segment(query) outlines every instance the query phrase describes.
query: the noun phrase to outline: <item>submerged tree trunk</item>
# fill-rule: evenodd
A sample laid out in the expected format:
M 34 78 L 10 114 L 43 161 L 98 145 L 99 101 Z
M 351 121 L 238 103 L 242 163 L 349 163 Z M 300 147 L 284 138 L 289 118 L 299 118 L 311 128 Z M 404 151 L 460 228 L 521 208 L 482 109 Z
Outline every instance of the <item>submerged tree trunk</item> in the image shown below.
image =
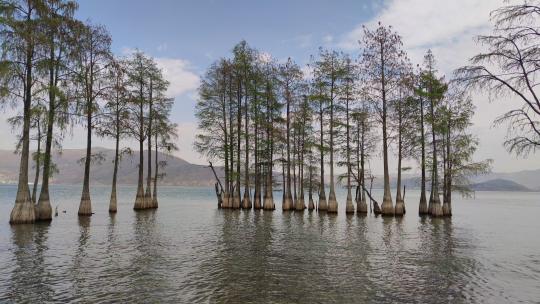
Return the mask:
M 446 144 L 445 159 L 444 161 L 446 165 L 445 168 L 445 179 L 444 177 L 445 187 L 443 197 L 443 203 L 442 210 L 444 216 L 452 216 L 451 201 L 451 187 L 452 189 L 451 178 L 452 175 L 451 168 L 452 163 L 450 151 L 451 143 L 450 138 L 451 140 L 450 134 L 451 130 L 450 129 L 450 123 L 448 123 L 446 135 Z
M 241 191 L 240 189 L 241 185 L 240 181 L 241 169 L 240 159 L 241 147 L 241 92 L 241 87 L 239 82 L 237 93 L 237 128 L 237 152 L 236 156 L 237 156 L 236 164 L 237 168 L 236 177 L 236 184 L 234 193 L 233 198 L 233 208 L 237 209 L 240 208 L 240 195 Z
M 347 160 L 347 188 L 346 209 L 346 213 L 355 213 L 354 206 L 352 201 L 351 182 L 351 158 L 350 151 L 351 147 L 350 142 L 350 132 L 349 101 L 349 97 L 347 92 L 346 109 L 346 146 L 347 152 L 346 150 Z
M 433 152 L 432 157 L 432 184 L 430 198 L 430 204 L 429 211 L 432 216 L 437 217 L 442 216 L 443 212 L 440 200 L 438 189 L 438 173 L 437 150 L 435 122 L 434 108 L 435 106 L 433 96 L 430 99 L 430 105 L 432 130 L 432 148 Z
M 315 209 L 315 206 L 313 198 L 313 168 L 311 162 L 308 166 L 309 176 L 308 201 L 309 199 L 308 206 L 308 210 L 311 211 Z
M 134 210 L 141 210 L 146 208 L 145 196 L 143 183 L 144 177 L 144 150 L 144 139 L 145 141 L 144 132 L 144 110 L 142 84 L 141 82 L 140 87 L 140 92 L 139 94 L 141 98 L 139 108 L 139 132 L 138 136 L 139 144 L 139 156 L 138 177 L 138 181 L 137 190 L 134 207 Z
M 86 152 L 84 174 L 83 187 L 80 204 L 78 212 L 78 216 L 91 216 L 92 212 L 89 185 L 90 169 L 92 153 L 91 151 L 92 145 L 92 127 L 93 129 L 92 114 L 93 102 L 89 100 L 87 102 L 87 147 Z
M 428 207 L 426 197 L 426 186 L 425 188 L 426 180 L 426 164 L 425 145 L 425 141 L 424 118 L 424 103 L 421 97 L 420 110 L 421 146 L 421 189 L 419 207 L 419 215 L 424 215 L 428 214 Z
M 120 131 L 120 115 L 119 110 L 117 105 L 116 114 L 116 119 L 115 142 L 115 153 L 114 164 L 112 184 L 110 200 L 109 207 L 109 213 L 117 213 L 117 193 L 116 189 L 117 185 L 117 177 L 119 162 L 119 153 Z
M 330 105 L 330 141 L 329 145 L 330 153 L 330 186 L 329 193 L 328 206 L 327 211 L 331 213 L 338 213 L 338 205 L 335 193 L 334 172 L 334 109 L 333 82 L 332 84 L 331 90 Z
M 37 143 L 37 147 L 35 165 L 35 176 L 33 185 L 32 196 L 32 202 L 36 204 L 37 185 L 38 187 L 40 171 L 41 149 L 41 127 L 40 122 L 38 117 L 37 126 L 38 138 Z
M 291 116 L 290 113 L 290 102 L 291 104 L 289 93 L 287 88 L 286 95 L 286 145 L 287 161 L 286 159 L 287 165 L 287 171 L 286 186 L 284 190 L 284 194 L 282 206 L 283 211 L 290 211 L 293 207 L 291 187 L 292 186 L 291 179 L 291 156 L 290 127 Z
M 381 207 L 381 211 L 382 215 L 394 215 L 394 208 L 391 195 L 390 187 L 390 183 L 388 163 L 388 147 L 387 124 L 387 104 L 386 95 L 385 64 L 383 50 L 381 47 L 381 74 L 382 96 L 382 105 L 383 109 L 382 118 L 383 148 L 384 181 L 384 190 L 383 201 Z
M 319 105 L 319 109 L 320 131 L 320 148 L 319 146 L 320 154 L 320 185 L 319 194 L 318 211 L 327 211 L 328 207 L 326 197 L 325 191 L 324 172 L 324 135 L 323 104 L 323 100 L 320 100 Z
M 153 82 L 150 78 L 148 113 L 148 118 L 147 141 L 147 178 L 146 185 L 145 200 L 146 208 L 153 208 L 152 201 L 152 142 L 152 138 L 153 108 Z
M 360 187 L 360 192 L 357 198 L 357 212 L 364 214 L 368 212 L 365 191 L 365 168 L 364 164 L 365 152 L 365 124 L 363 116 L 357 123 L 357 159 L 359 159 L 358 169 L 359 173 L 359 179 L 358 183 Z
M 397 101 L 399 102 L 398 107 L 398 155 L 397 190 L 396 196 L 395 215 L 397 216 L 401 216 L 405 213 L 405 209 L 404 200 L 402 196 L 401 189 L 401 179 L 402 157 L 402 116 L 401 101 Z
M 273 142 L 273 131 L 272 133 L 273 124 L 272 111 L 270 103 L 270 98 L 266 97 L 266 103 L 267 119 L 266 134 L 267 142 L 269 146 L 269 152 L 267 162 L 266 182 L 263 206 L 263 210 L 274 210 L 275 208 L 273 197 L 273 149 L 274 149 Z
M 31 98 L 32 68 L 32 55 L 33 51 L 27 51 L 26 61 L 25 80 L 26 84 L 25 93 L 23 115 L 23 121 L 22 146 L 17 193 L 14 206 L 10 215 L 10 224 L 16 224 L 33 223 L 35 220 L 35 210 L 34 205 L 32 202 L 28 185 L 28 173 L 29 151 L 30 119 Z
M 152 203 L 153 208 L 158 208 L 158 195 L 157 188 L 159 176 L 159 170 L 158 149 L 158 136 L 157 131 L 154 136 L 155 137 L 155 141 L 154 145 L 155 149 L 155 169 L 154 182 L 153 186 L 154 186 L 153 190 Z

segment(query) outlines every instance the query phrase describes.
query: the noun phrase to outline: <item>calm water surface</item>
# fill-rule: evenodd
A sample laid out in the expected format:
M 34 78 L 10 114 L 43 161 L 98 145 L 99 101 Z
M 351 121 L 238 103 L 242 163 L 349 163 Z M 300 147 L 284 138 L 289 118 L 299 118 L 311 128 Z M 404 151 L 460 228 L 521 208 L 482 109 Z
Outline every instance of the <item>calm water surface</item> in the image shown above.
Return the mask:
M 133 212 L 134 187 L 121 187 L 119 194 L 119 213 L 112 217 L 107 213 L 109 187 L 95 186 L 92 195 L 95 214 L 90 218 L 76 217 L 81 188 L 72 186 L 53 186 L 52 198 L 62 212 L 49 224 L 9 226 L 8 221 L 16 190 L 15 186 L 0 186 L 0 303 L 37 303 L 56 302 L 111 303 L 124 302 L 147 303 L 163 302 L 184 303 L 526 303 L 540 303 L 540 193 L 515 193 L 493 192 L 476 193 L 476 200 L 455 198 L 453 219 L 422 219 L 417 216 L 418 192 L 408 191 L 406 201 L 408 212 L 404 218 L 384 218 L 372 216 L 346 216 L 344 212 L 344 195 L 338 196 L 341 212 L 338 216 L 305 212 L 299 213 L 217 210 L 213 189 L 170 187 L 160 188 L 160 209 L 153 211 Z M 280 194 L 276 193 L 278 209 Z

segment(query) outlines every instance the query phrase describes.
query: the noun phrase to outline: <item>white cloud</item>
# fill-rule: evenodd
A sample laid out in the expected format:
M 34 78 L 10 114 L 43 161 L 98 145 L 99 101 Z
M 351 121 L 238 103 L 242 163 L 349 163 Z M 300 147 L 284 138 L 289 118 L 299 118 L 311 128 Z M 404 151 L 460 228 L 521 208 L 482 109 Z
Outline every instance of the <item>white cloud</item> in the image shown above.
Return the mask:
M 428 48 L 432 49 L 436 59 L 439 71 L 450 78 L 454 69 L 467 64 L 469 58 L 481 51 L 483 47 L 475 43 L 474 39 L 475 35 L 490 33 L 492 26 L 489 16 L 491 11 L 508 3 L 516 1 L 490 0 L 460 0 L 446 1 L 424 0 L 386 0 L 375 16 L 363 24 L 370 28 L 375 28 L 379 21 L 386 25 L 390 25 L 402 36 L 405 49 L 413 63 L 422 63 L 424 55 Z M 526 159 L 519 159 L 507 152 L 502 145 L 506 132 L 505 126 L 495 128 L 491 125 L 495 118 L 510 109 L 515 108 L 517 103 L 511 98 L 504 100 L 489 101 L 488 96 L 478 93 L 474 93 L 473 98 L 477 110 L 473 119 L 474 126 L 471 131 L 480 138 L 480 145 L 477 154 L 477 159 L 491 158 L 495 159 L 494 170 L 499 171 L 512 171 L 539 167 L 532 158 Z M 361 50 L 358 42 L 363 37 L 362 23 L 336 39 L 336 46 L 348 51 Z
M 195 90 L 199 84 L 199 77 L 191 68 L 189 61 L 181 59 L 171 58 L 155 58 L 158 67 L 162 69 L 165 79 L 169 81 L 170 85 L 167 94 L 171 97 L 176 97 L 188 92 Z

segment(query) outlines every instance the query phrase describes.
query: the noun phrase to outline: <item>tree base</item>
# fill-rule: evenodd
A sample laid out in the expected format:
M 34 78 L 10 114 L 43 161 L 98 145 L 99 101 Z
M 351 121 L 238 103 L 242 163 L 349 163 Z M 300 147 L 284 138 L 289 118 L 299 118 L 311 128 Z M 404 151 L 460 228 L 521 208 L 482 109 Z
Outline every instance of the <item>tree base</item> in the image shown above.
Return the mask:
M 159 203 L 158 202 L 157 197 L 154 197 L 152 201 L 152 207 L 153 209 L 157 209 L 159 207 Z
M 110 200 L 109 209 L 109 213 L 116 213 L 117 211 L 117 198 L 114 196 L 112 196 Z
M 244 195 L 241 206 L 242 209 L 250 209 L 252 208 L 252 204 L 249 196 L 248 195 Z
M 329 198 L 328 202 L 328 206 L 327 211 L 329 213 L 337 213 L 338 211 L 338 203 L 336 199 L 334 198 Z
M 405 213 L 405 205 L 403 200 L 397 200 L 396 203 L 394 212 L 395 216 L 403 216 Z
M 263 210 L 275 210 L 275 205 L 272 197 L 265 197 L 264 199 L 263 206 Z
M 42 200 L 40 199 L 35 207 L 35 220 L 38 221 L 51 221 L 52 219 L 52 208 L 49 200 Z
M 443 216 L 452 216 L 452 212 L 451 205 L 449 203 L 445 202 L 442 206 Z
M 293 205 L 292 198 L 288 197 L 285 197 L 282 204 L 282 210 L 285 211 L 289 211 L 293 209 Z
M 310 198 L 309 200 L 308 207 L 308 211 L 313 211 L 315 209 L 315 205 L 313 199 L 314 198 Z
M 29 197 L 24 201 L 16 201 L 10 215 L 10 219 L 9 224 L 27 224 L 35 222 L 35 210 L 34 205 Z
M 442 217 L 443 215 L 443 210 L 441 204 L 437 202 L 433 202 L 431 208 L 431 213 L 430 213 L 432 217 Z
M 355 209 L 351 198 L 348 198 L 346 202 L 346 213 L 350 214 L 355 213 Z
M 133 210 L 141 210 L 145 209 L 145 196 L 143 195 L 137 195 L 135 201 Z
M 240 198 L 239 194 L 235 194 L 234 196 L 233 194 L 232 203 L 232 208 L 235 209 L 239 209 L 241 204 Z
M 262 209 L 261 200 L 259 195 L 257 195 L 254 197 L 253 208 L 257 210 L 258 210 Z
M 394 214 L 394 207 L 392 201 L 389 199 L 383 199 L 383 202 L 381 206 L 381 214 L 384 216 L 393 216 Z
M 304 211 L 305 208 L 306 210 L 305 202 L 303 198 L 299 198 L 299 200 L 298 198 L 295 204 L 295 210 L 298 211 Z
M 78 215 L 81 216 L 90 216 L 92 215 L 91 200 L 89 199 L 81 199 L 81 200 L 78 211 Z
M 318 210 L 321 211 L 327 211 L 328 207 L 327 201 L 325 197 L 321 197 L 323 198 L 319 198 L 318 206 Z
M 364 214 L 368 213 L 368 207 L 366 202 L 364 201 L 358 201 L 357 204 L 357 213 L 361 213 Z

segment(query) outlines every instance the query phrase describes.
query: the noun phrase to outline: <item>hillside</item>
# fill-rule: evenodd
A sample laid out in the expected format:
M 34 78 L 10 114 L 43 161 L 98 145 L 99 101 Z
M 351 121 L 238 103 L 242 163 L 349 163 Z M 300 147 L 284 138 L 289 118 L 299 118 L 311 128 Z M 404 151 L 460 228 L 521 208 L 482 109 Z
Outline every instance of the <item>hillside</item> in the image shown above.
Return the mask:
M 192 164 L 180 158 L 160 153 L 158 158 L 167 162 L 167 166 L 159 171 L 163 171 L 167 174 L 161 182 L 164 185 L 193 186 L 211 186 L 215 183 L 215 179 L 211 170 L 206 166 Z M 59 173 L 53 177 L 52 183 L 61 184 L 77 184 L 82 183 L 83 175 L 83 165 L 78 162 L 85 154 L 85 149 L 64 149 L 61 154 L 54 154 L 53 159 L 59 169 Z M 102 153 L 105 158 L 104 162 L 92 164 L 91 176 L 91 183 L 100 184 L 110 184 L 112 179 L 114 151 L 109 149 L 95 148 L 92 153 Z M 19 155 L 15 155 L 10 151 L 0 150 L 0 183 L 16 183 L 19 166 Z M 139 153 L 135 150 L 132 155 L 124 156 L 120 164 L 118 179 L 118 184 L 136 184 L 138 176 L 138 167 Z M 34 171 L 33 163 L 30 167 L 30 181 L 33 181 Z M 222 170 L 218 167 L 218 174 L 222 174 Z M 145 159 L 145 169 L 147 164 Z
M 532 191 L 532 190 L 524 186 L 513 181 L 508 180 L 504 179 L 495 179 L 493 180 L 489 180 L 484 182 L 478 183 L 471 185 L 471 188 L 476 191 L 519 191 L 523 192 Z

